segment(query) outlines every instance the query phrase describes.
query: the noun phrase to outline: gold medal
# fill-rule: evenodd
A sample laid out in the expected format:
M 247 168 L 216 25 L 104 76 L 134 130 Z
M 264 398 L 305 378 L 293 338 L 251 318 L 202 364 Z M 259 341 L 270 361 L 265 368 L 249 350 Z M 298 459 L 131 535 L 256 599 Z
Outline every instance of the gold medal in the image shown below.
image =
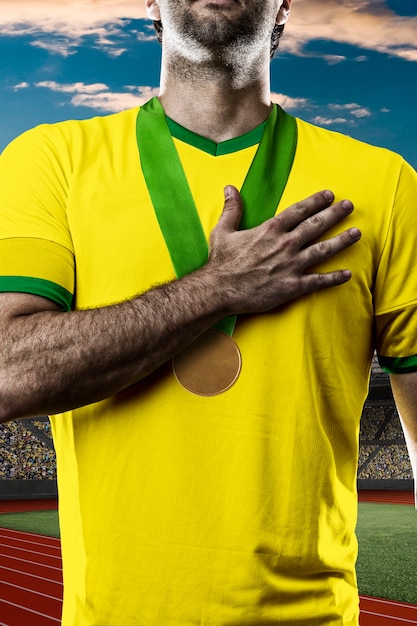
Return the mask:
M 242 361 L 239 349 L 232 337 L 221 331 L 209 329 L 187 348 L 175 356 L 172 362 L 173 372 L 178 382 L 186 389 L 192 393 L 202 396 L 214 396 L 224 392 L 234 385 L 240 374 Z

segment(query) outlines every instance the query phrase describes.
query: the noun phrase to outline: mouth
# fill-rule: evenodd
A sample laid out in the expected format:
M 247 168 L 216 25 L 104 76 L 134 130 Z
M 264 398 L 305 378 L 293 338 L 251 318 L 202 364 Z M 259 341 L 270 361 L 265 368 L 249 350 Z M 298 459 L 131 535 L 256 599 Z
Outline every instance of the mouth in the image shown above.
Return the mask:
M 241 0 L 193 0 L 194 4 L 195 3 L 216 6 L 222 7 L 220 6 L 234 5 L 239 4 Z
M 243 0 L 191 0 L 192 5 L 198 10 L 202 12 L 205 12 L 221 14 L 225 16 L 233 15 L 235 11 L 242 8 L 242 4 Z

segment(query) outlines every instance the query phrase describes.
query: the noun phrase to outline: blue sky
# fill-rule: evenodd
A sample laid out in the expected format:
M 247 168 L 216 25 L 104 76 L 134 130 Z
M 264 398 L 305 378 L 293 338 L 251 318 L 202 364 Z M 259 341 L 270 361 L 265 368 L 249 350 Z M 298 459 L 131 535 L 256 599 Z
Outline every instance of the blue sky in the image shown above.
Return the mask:
M 271 66 L 273 99 L 281 103 L 287 111 L 320 125 L 399 152 L 417 169 L 417 0 L 293 0 L 293 7 L 281 49 Z M 0 0 L 0 152 L 14 136 L 40 123 L 105 114 L 140 104 L 156 93 L 159 80 L 160 47 L 154 37 L 152 27 L 145 17 L 143 0 Z

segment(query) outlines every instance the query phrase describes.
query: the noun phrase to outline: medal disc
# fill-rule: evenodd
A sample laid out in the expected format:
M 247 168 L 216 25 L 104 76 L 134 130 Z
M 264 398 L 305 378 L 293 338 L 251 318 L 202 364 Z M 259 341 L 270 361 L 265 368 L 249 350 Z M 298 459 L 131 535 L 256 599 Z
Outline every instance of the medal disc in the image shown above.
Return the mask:
M 240 374 L 242 361 L 240 351 L 234 340 L 226 333 L 211 328 L 184 350 L 173 358 L 172 364 L 174 374 L 178 382 L 186 389 L 192 393 L 202 396 L 210 396 L 217 395 L 229 389 L 236 381 Z

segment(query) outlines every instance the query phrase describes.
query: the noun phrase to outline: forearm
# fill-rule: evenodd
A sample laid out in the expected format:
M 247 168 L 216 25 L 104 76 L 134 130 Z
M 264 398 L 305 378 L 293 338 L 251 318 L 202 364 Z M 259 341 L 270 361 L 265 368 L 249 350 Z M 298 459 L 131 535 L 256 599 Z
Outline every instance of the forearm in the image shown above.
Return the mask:
M 395 400 L 400 417 L 404 432 L 414 477 L 416 498 L 416 509 L 417 507 L 417 372 L 406 374 L 391 375 L 391 383 Z
M 222 316 L 221 306 L 213 295 L 213 289 L 196 273 L 181 280 L 158 287 L 130 301 L 99 309 L 69 312 L 45 311 L 12 317 L 7 325 L 3 324 L 0 336 L 2 354 L 0 376 L 0 421 L 32 416 L 57 413 L 101 400 L 114 394 L 146 376 L 164 363 L 208 328 Z M 206 293 L 211 293 L 211 299 L 207 299 Z

